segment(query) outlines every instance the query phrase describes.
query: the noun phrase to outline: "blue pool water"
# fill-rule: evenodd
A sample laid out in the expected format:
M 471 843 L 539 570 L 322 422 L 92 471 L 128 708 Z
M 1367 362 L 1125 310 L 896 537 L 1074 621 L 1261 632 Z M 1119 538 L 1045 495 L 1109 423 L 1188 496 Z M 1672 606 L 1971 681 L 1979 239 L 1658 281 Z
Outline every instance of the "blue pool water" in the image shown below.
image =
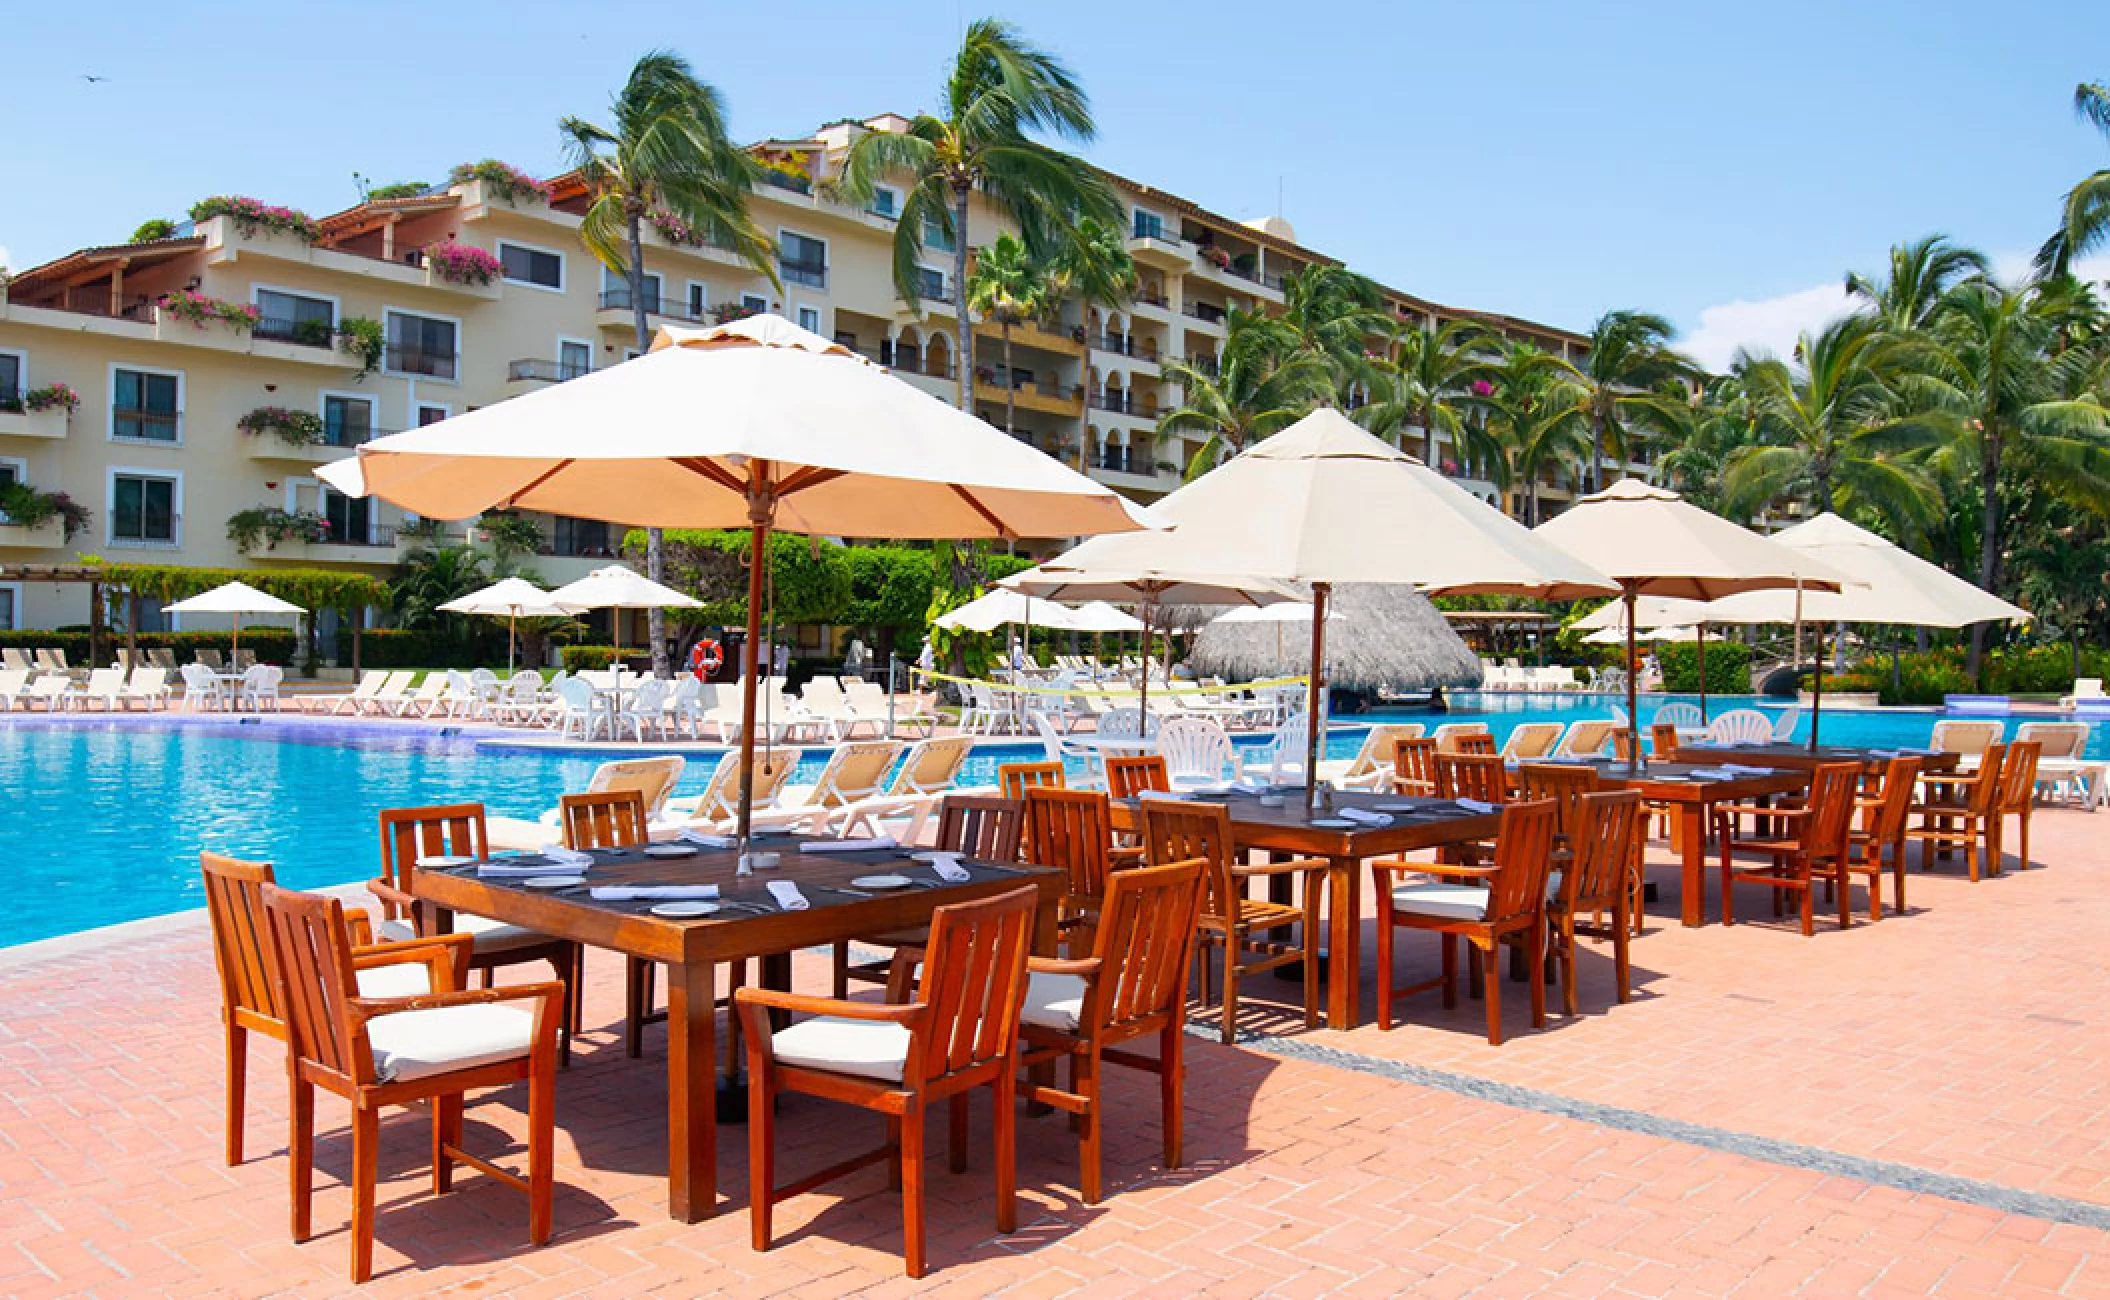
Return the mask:
M 490 747 L 469 736 L 405 736 L 383 728 L 319 727 L 229 722 L 137 720 L 0 720 L 0 786 L 10 805 L 0 820 L 0 858 L 14 905 L 0 914 L 0 946 L 201 906 L 195 858 L 201 848 L 272 861 L 287 884 L 309 887 L 367 879 L 377 871 L 376 814 L 385 807 L 481 800 L 493 814 L 533 818 L 567 790 L 582 789 L 600 758 L 591 754 Z M 1385 713 L 1367 720 L 1486 721 L 1499 738 L 1520 722 L 1608 716 L 1603 699 L 1460 695 L 1448 714 Z M 1924 744 L 1935 716 L 1927 713 L 1837 712 L 1825 717 L 1823 737 L 1841 744 Z M 965 783 L 992 784 L 999 763 L 1041 756 L 1037 743 L 978 746 Z M 1329 737 L 1329 756 L 1350 757 L 1362 741 L 1361 719 L 1341 719 Z M 707 778 L 710 764 L 691 760 L 681 788 L 693 794 Z M 2110 755 L 2110 730 L 2098 723 L 2091 738 L 2091 755 Z M 816 752 L 803 759 L 800 778 L 812 780 L 824 759 Z M 1643 723 L 1663 700 L 1643 700 Z

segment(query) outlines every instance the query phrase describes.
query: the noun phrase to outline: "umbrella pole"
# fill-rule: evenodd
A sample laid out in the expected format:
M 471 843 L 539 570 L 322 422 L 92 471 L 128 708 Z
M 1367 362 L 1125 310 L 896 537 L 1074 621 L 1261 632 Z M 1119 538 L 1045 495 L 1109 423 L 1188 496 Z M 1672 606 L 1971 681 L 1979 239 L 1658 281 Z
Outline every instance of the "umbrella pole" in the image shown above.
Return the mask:
M 1306 778 L 1307 810 L 1316 810 L 1318 806 L 1319 783 L 1317 768 L 1323 722 L 1324 670 L 1324 629 L 1327 599 L 1330 584 L 1319 582 L 1312 585 L 1313 598 L 1311 656 L 1308 680 Z
M 1706 725 L 1708 709 L 1705 646 L 1706 624 L 1703 620 L 1696 625 L 1696 652 L 1699 680 L 1699 706 L 1702 716 L 1702 724 Z
M 1638 693 L 1637 672 L 1635 667 L 1636 637 L 1635 621 L 1637 592 L 1633 586 L 1627 586 L 1623 591 L 1626 631 L 1626 689 L 1630 739 L 1630 771 L 1638 772 L 1642 769 L 1638 714 Z
M 737 823 L 740 873 L 750 872 L 750 849 L 755 725 L 757 702 L 757 676 L 764 569 L 773 501 L 756 473 L 751 471 L 748 490 L 748 511 L 750 530 L 750 565 L 745 638 L 742 649 L 742 706 L 740 794 Z
M 1139 735 L 1146 738 L 1151 734 L 1148 722 L 1148 680 L 1153 651 L 1152 634 L 1152 618 L 1154 611 L 1154 602 L 1146 598 L 1142 604 L 1143 618 L 1142 638 L 1143 642 L 1142 669 L 1139 697 Z
M 1809 741 L 1809 751 L 1814 754 L 1818 749 L 1823 693 L 1824 657 L 1824 641 L 1823 624 L 1815 626 L 1817 664 L 1813 682 L 1813 695 L 1812 722 Z
M 516 653 L 517 613 L 509 612 L 508 619 L 508 673 L 509 677 L 516 671 Z

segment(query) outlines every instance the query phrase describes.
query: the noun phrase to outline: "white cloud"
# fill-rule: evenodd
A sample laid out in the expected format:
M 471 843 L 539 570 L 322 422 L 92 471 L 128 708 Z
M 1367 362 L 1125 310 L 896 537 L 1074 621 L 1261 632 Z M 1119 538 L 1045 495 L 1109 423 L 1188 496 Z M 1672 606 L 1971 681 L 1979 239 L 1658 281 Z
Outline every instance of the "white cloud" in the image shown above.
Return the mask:
M 1740 300 L 1701 309 L 1698 327 L 1678 342 L 1678 347 L 1713 372 L 1725 371 L 1739 349 L 1789 359 L 1800 334 L 1815 331 L 1854 308 L 1839 279 L 1835 281 L 1761 300 Z

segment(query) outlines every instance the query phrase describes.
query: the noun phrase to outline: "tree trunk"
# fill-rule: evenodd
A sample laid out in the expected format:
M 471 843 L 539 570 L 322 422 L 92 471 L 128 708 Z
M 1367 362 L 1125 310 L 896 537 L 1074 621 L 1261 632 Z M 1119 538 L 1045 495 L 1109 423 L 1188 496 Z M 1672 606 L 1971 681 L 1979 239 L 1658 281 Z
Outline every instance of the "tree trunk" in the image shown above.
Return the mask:
M 1596 492 L 1602 488 L 1602 468 L 1605 456 L 1606 440 L 1606 420 L 1601 412 L 1592 412 L 1593 440 L 1593 457 L 1587 478 L 1589 492 Z
M 1434 469 L 1438 467 L 1436 430 L 1433 425 L 1433 414 L 1430 408 L 1424 407 L 1417 414 L 1424 430 L 1425 464 Z
M 968 242 L 968 226 L 970 186 L 956 183 L 954 187 L 955 218 L 954 281 L 954 303 L 956 314 L 956 366 L 958 375 L 959 409 L 971 412 L 974 364 L 967 310 Z
M 628 209 L 629 281 L 637 350 L 642 354 L 651 343 L 644 290 L 643 252 L 641 238 L 642 209 L 634 205 Z M 663 679 L 672 676 L 665 644 L 665 616 L 663 610 L 655 607 L 647 611 L 652 674 Z M 647 575 L 654 583 L 663 583 L 665 576 L 664 537 L 661 529 L 654 527 L 647 530 Z M 611 614 L 619 620 L 621 610 Z
M 1015 378 L 1012 372 L 1013 360 L 1011 333 L 1011 323 L 1006 317 L 1000 320 L 1005 373 L 1004 378 L 1006 395 L 1005 422 L 1005 432 L 1015 435 Z
M 1982 432 L 1981 482 L 1983 505 L 1979 586 L 1994 595 L 1999 575 L 2001 521 L 1998 493 L 1999 460 L 2001 451 L 1999 437 L 1994 429 L 1988 428 Z M 1982 622 L 1972 625 L 1966 672 L 1976 681 L 1982 662 L 1988 625 Z

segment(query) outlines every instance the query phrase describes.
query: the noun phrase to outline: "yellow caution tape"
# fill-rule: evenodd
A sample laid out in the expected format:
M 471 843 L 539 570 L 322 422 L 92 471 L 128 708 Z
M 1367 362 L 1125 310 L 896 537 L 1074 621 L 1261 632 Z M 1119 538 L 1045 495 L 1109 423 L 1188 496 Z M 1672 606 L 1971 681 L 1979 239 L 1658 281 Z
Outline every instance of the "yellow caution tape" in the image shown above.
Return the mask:
M 1138 687 L 1069 687 L 1023 684 L 965 677 L 912 667 L 913 675 L 932 681 L 984 687 L 991 690 L 1026 694 L 1072 696 L 1131 697 L 1143 694 Z M 1173 689 L 1201 691 L 1210 694 L 1247 690 L 1255 690 L 1307 684 L 1306 676 L 1289 676 L 1279 678 L 1206 686 L 1191 682 L 1178 684 Z M 1156 687 L 1157 693 L 1164 694 L 1166 687 Z

